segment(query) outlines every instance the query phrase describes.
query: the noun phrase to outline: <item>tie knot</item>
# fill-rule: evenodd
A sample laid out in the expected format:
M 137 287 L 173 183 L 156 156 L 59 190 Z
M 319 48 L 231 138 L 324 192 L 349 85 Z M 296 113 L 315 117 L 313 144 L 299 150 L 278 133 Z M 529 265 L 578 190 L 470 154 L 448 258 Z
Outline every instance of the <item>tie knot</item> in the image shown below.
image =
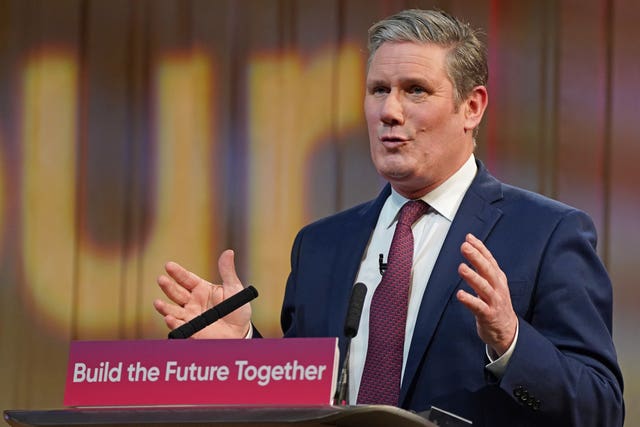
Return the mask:
M 411 200 L 403 205 L 400 211 L 398 220 L 399 224 L 411 226 L 423 215 L 426 214 L 430 206 L 422 200 Z

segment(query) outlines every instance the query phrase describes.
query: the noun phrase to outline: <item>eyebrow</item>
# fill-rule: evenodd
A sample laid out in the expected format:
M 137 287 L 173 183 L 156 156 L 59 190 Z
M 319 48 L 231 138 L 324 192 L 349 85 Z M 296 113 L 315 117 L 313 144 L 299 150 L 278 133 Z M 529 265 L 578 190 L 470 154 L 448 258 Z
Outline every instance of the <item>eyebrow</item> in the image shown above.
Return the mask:
M 374 80 L 367 80 L 366 82 L 366 86 L 368 87 L 387 86 L 389 85 L 388 81 L 381 79 L 376 79 Z
M 407 85 L 411 86 L 415 85 L 424 86 L 431 86 L 431 84 L 427 78 L 417 77 L 410 77 L 399 80 L 399 84 L 402 86 L 407 86 Z M 366 87 L 388 86 L 390 85 L 389 81 L 384 79 L 376 79 L 372 80 L 366 80 Z
M 419 77 L 410 77 L 412 78 L 408 78 L 401 80 L 402 85 L 407 85 L 414 86 L 412 85 L 427 86 L 432 86 L 427 78 Z

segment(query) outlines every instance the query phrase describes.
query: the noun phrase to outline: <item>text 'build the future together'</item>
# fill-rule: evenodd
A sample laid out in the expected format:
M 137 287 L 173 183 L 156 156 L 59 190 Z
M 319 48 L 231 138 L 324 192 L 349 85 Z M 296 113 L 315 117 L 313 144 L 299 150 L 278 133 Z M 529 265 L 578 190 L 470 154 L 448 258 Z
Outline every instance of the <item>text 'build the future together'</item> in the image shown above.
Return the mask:
M 256 382 L 259 386 L 266 386 L 272 381 L 321 381 L 328 370 L 326 365 L 302 365 L 296 360 L 280 365 L 252 365 L 246 360 L 236 360 L 233 366 L 224 365 L 202 366 L 193 362 L 187 365 L 182 365 L 175 361 L 167 361 L 163 368 L 156 366 L 143 366 L 141 362 L 131 363 L 125 366 L 123 362 L 112 364 L 108 361 L 99 362 L 98 366 L 90 367 L 81 362 L 75 362 L 72 379 L 74 383 L 87 383 L 154 382 L 162 381 L 195 382 L 227 381 L 232 376 L 238 381 Z

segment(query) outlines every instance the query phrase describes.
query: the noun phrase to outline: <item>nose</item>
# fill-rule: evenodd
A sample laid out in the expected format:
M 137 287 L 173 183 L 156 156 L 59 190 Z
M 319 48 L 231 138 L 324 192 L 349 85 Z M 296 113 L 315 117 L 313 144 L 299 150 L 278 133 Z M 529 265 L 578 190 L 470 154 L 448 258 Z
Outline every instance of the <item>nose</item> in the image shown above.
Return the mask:
M 404 121 L 404 117 L 402 104 L 398 94 L 392 91 L 387 95 L 382 103 L 380 113 L 380 118 L 383 123 L 389 126 L 403 125 Z

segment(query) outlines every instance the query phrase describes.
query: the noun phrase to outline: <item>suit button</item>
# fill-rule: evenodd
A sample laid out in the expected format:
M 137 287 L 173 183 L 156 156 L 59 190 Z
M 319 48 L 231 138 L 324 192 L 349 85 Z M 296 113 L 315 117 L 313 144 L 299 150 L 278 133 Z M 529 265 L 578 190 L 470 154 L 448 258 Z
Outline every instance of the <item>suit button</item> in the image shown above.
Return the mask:
M 537 411 L 541 408 L 540 407 L 541 403 L 539 399 L 535 399 L 532 406 L 531 405 L 532 410 Z
M 524 387 L 522 386 L 517 386 L 513 391 L 514 396 L 518 398 L 520 398 L 524 390 Z

